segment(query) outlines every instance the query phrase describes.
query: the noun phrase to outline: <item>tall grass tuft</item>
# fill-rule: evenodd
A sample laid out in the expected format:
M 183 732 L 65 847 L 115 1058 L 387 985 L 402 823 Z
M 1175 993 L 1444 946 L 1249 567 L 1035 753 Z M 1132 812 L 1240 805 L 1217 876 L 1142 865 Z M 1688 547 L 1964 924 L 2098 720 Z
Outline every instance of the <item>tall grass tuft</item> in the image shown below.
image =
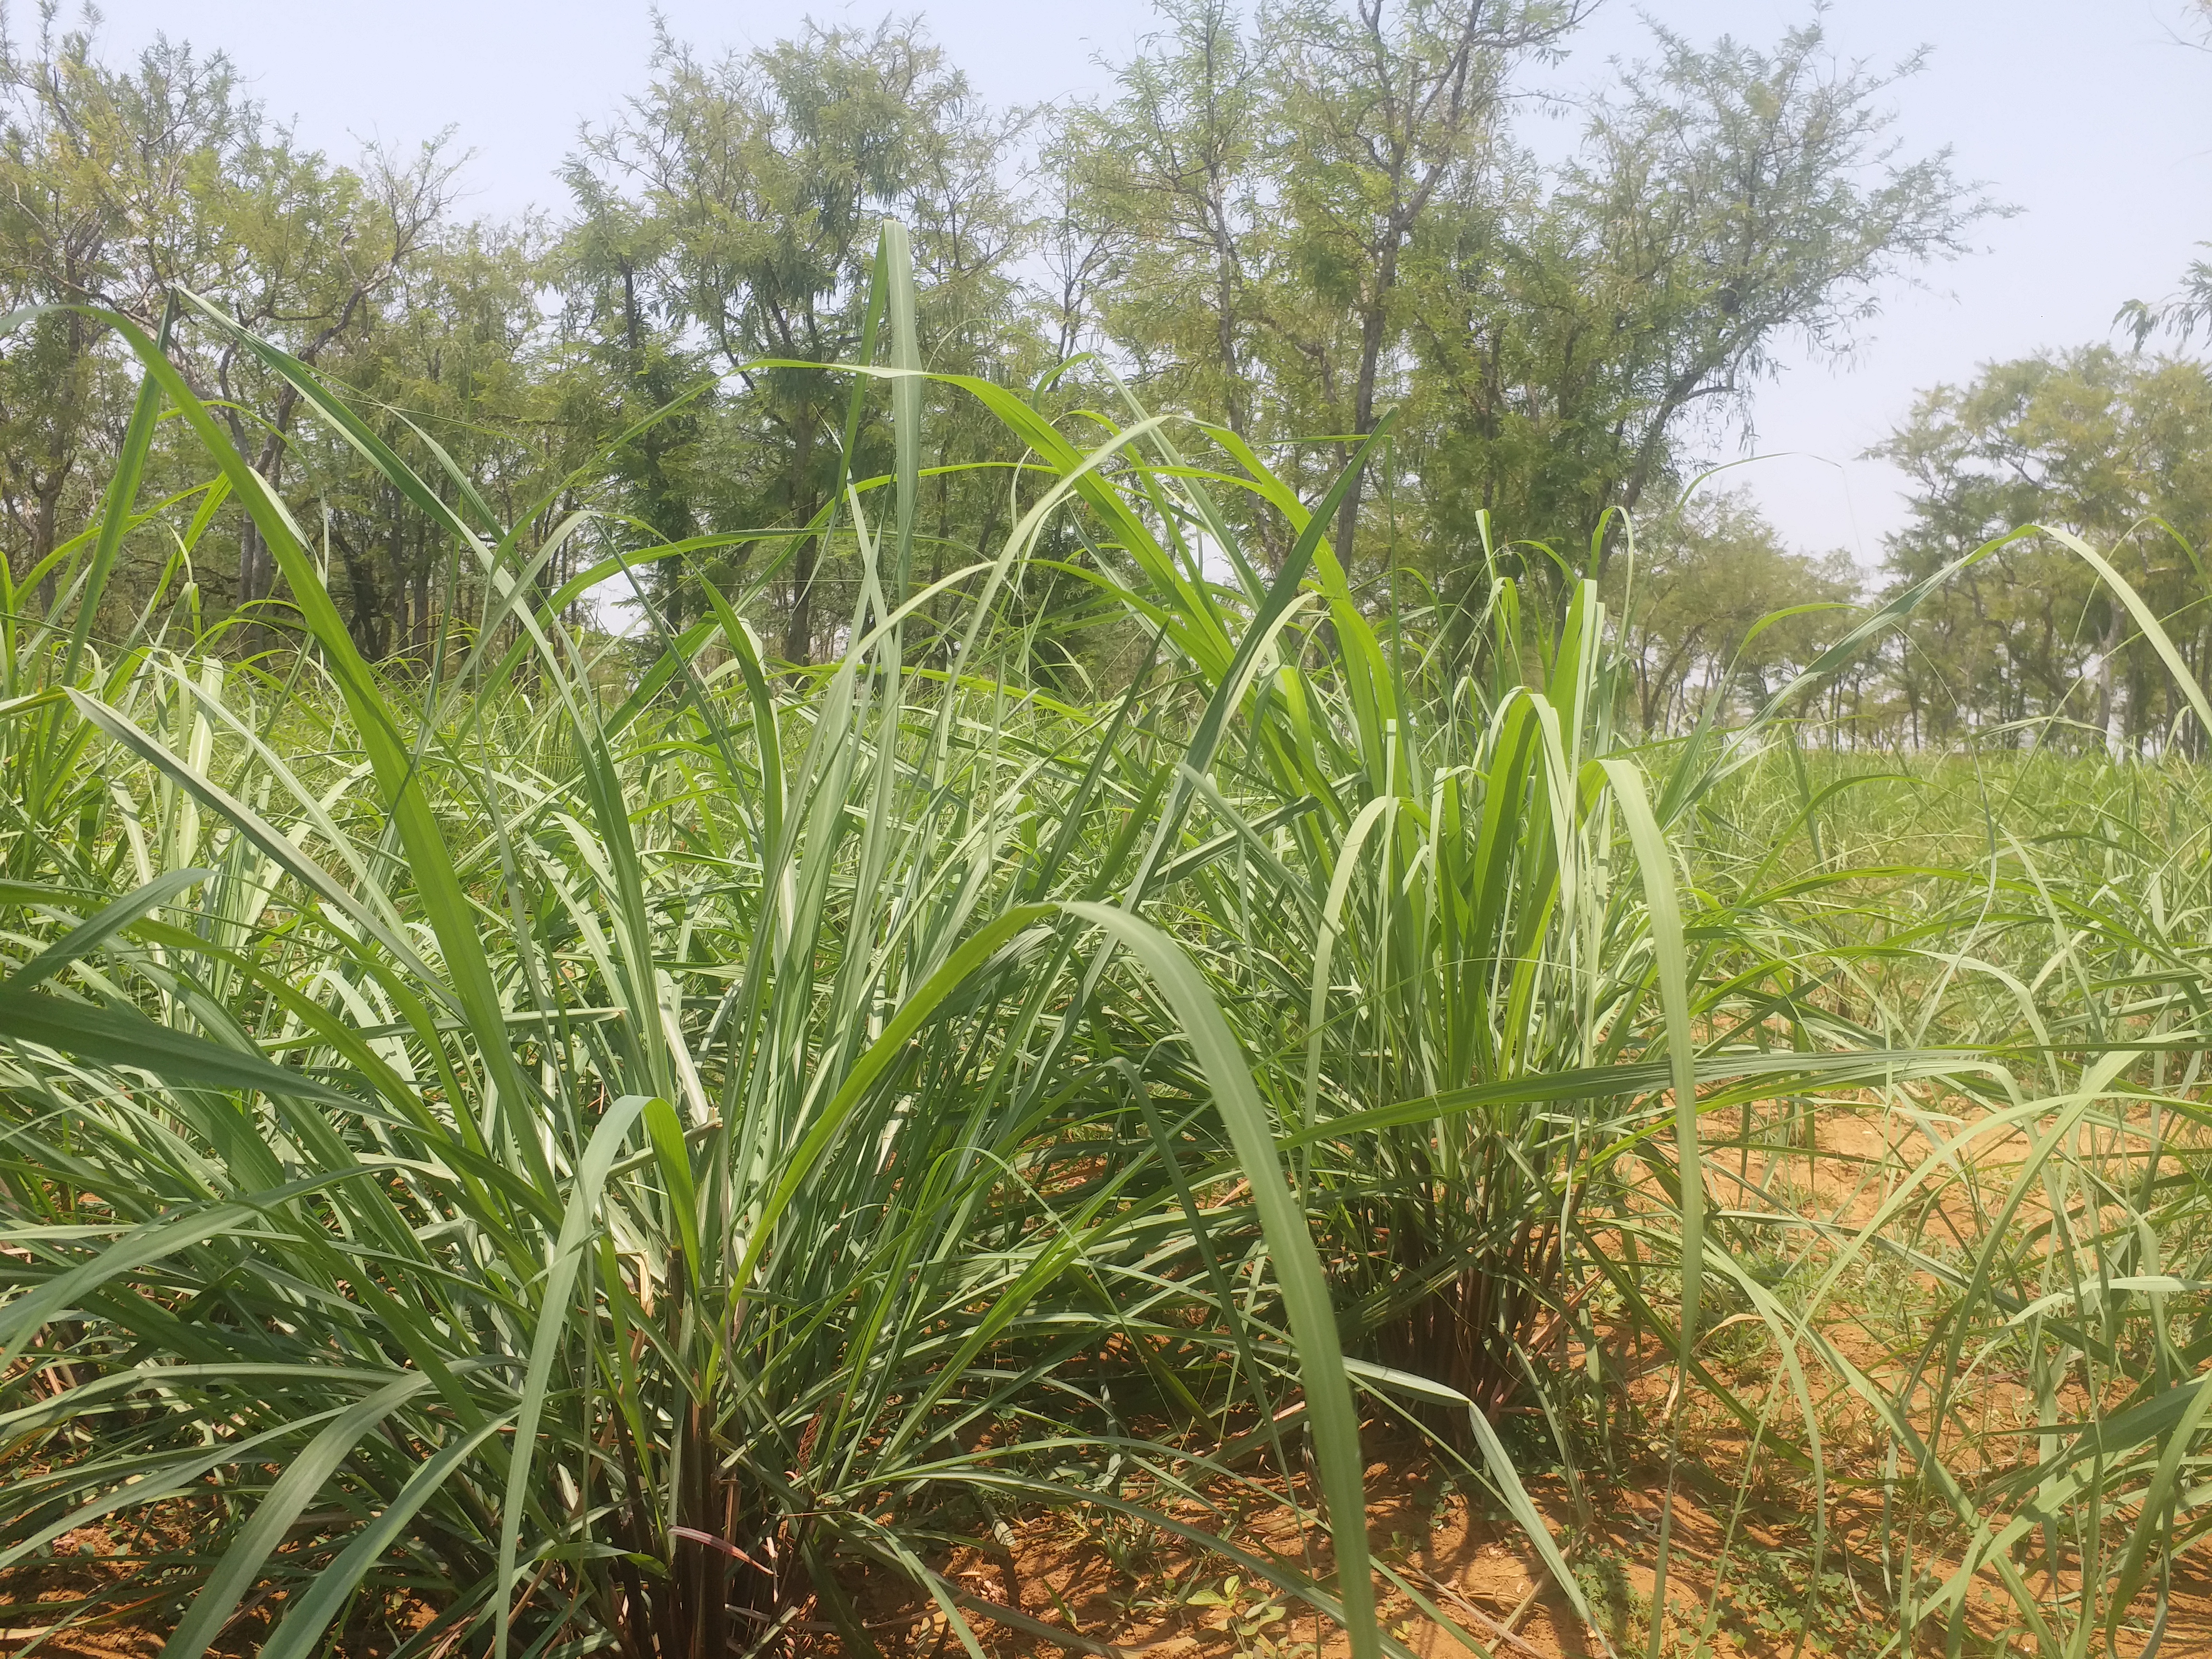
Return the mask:
M 921 1586 L 972 1650 L 971 1613 L 1052 1633 L 939 1571 L 932 1538 L 982 1530 L 999 1508 L 1046 1497 L 1121 1507 L 1132 1474 L 1172 1495 L 1188 1462 L 1114 1409 L 1103 1352 L 1229 1347 L 1237 1316 L 1163 1270 L 1189 1250 L 1146 1115 L 1083 1032 L 1142 987 L 1139 1018 L 1203 1089 L 1206 1139 L 1244 1159 L 1289 1334 L 1298 1339 L 1356 1646 L 1373 1652 L 1355 1429 L 1321 1271 L 1241 1060 L 1204 983 L 1139 912 L 1148 866 L 1173 836 L 1125 733 L 998 688 L 927 689 L 902 660 L 908 554 L 856 491 L 836 525 L 867 572 L 845 655 L 821 674 L 778 674 L 725 595 L 617 707 L 599 697 L 589 639 L 562 619 L 599 569 L 551 595 L 458 481 L 420 477 L 296 362 L 241 338 L 443 528 L 483 577 L 485 612 L 427 685 L 391 679 L 354 652 L 301 534 L 149 340 L 131 335 L 149 368 L 142 422 L 167 409 L 194 429 L 221 471 L 204 502 L 241 501 L 284 569 L 310 649 L 236 669 L 143 632 L 106 665 L 46 623 L 8 643 L 7 764 L 21 802 L 6 899 L 42 938 L 6 985 L 9 1297 L 0 1312 L 8 1442 L 38 1460 L 6 1497 L 7 1563 L 102 1515 L 176 1500 L 211 1539 L 166 1652 L 198 1653 L 270 1582 L 289 1590 L 264 1652 L 307 1654 L 364 1593 L 415 1592 L 439 1606 L 422 1651 L 468 1632 L 501 1653 L 602 1637 L 640 1655 L 771 1645 L 805 1614 L 868 1645 L 851 1573 L 883 1569 Z M 1075 490 L 1119 501 L 1063 447 L 1055 480 L 979 580 L 971 644 L 1043 521 Z M 137 507 L 127 474 L 64 602 L 87 617 Z M 1245 1569 L 1337 1609 L 1310 1576 L 1247 1557 Z M 921 441 L 902 399 L 900 479 Z M 903 240 L 890 234 L 882 270 L 896 295 Z M 1218 1543 L 1158 1509 L 1156 1523 Z

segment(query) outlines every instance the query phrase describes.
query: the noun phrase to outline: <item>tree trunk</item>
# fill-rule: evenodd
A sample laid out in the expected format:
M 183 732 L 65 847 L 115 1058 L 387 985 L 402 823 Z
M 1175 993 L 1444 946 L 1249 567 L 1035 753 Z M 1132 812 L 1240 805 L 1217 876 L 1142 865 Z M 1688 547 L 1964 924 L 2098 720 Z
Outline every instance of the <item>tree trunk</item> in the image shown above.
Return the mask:
M 1384 339 L 1388 297 L 1395 287 L 1398 252 L 1395 234 L 1376 272 L 1376 287 L 1361 317 L 1361 352 L 1354 396 L 1353 428 L 1354 447 L 1373 430 L 1376 386 Z M 1336 535 L 1338 559 L 1348 574 L 1354 566 L 1353 540 L 1363 495 L 1364 464 L 1346 460 L 1346 465 L 1357 465 L 1339 509 Z
M 793 664 L 805 664 L 812 662 L 811 591 L 818 561 L 817 540 L 811 535 L 799 539 L 793 556 L 792 601 L 787 621 L 784 654 Z M 813 428 L 811 411 L 802 408 L 799 420 L 795 424 L 791 495 L 795 525 L 803 526 L 814 516 L 808 486 L 811 470 Z
M 799 542 L 793 555 L 792 599 L 787 618 L 783 651 L 785 658 L 796 665 L 811 662 L 811 591 L 817 563 L 815 538 L 807 536 Z
M 2116 762 L 2123 757 L 2127 749 L 2124 702 L 2118 694 L 2114 662 L 2122 638 L 2122 613 L 2116 605 L 2111 608 L 2111 618 L 2099 647 L 2095 676 L 2099 696 L 2096 722 L 2103 730 L 2107 755 Z
M 274 592 L 274 561 L 256 520 L 248 513 L 241 535 L 235 610 L 269 597 Z M 272 497 L 278 491 L 289 423 L 299 402 L 296 390 L 287 384 L 272 413 L 270 428 L 252 464 L 252 470 L 262 478 Z M 250 651 L 264 633 L 257 623 L 250 627 L 246 636 Z M 325 341 L 317 341 L 304 349 L 303 361 L 312 362 Z
M 256 523 L 249 515 L 242 527 L 234 608 L 240 611 L 265 597 L 269 586 L 270 559 Z
M 58 474 L 51 483 L 40 487 L 36 494 L 36 508 L 33 520 L 30 564 L 33 569 L 51 555 L 56 544 L 59 501 L 67 475 Z M 37 605 L 41 616 L 50 617 L 57 600 L 57 576 L 51 569 L 40 579 L 37 590 Z
M 354 544 L 350 538 L 337 530 L 334 522 L 331 538 L 345 569 L 350 604 L 349 630 L 362 655 L 371 662 L 381 662 L 387 653 L 390 638 L 388 606 L 378 580 L 374 556 Z

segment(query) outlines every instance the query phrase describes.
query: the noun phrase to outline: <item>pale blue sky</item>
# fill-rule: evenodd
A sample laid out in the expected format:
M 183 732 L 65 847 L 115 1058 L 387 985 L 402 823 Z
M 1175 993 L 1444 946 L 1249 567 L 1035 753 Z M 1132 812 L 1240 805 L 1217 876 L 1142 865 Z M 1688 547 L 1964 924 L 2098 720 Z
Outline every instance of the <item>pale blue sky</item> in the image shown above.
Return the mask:
M 1935 49 L 1927 70 L 1896 90 L 1900 136 L 1912 154 L 1950 143 L 1961 170 L 2025 211 L 1983 232 L 1988 252 L 1931 273 L 1927 290 L 1899 289 L 1849 367 L 1796 367 L 1759 397 L 1758 449 L 1801 453 L 1735 470 L 1792 540 L 1811 550 L 1844 546 L 1869 564 L 1903 514 L 1893 473 L 1856 456 L 1900 417 L 1917 388 L 1970 374 L 1979 361 L 2109 337 L 2112 315 L 2126 299 L 2164 295 L 2212 225 L 2212 56 L 2177 40 L 2186 0 L 1844 0 L 1827 16 L 1838 52 L 1887 64 L 1924 44 Z M 582 118 L 602 116 L 642 82 L 651 34 L 648 7 L 601 0 L 379 0 L 373 5 L 313 0 L 106 0 L 101 39 L 112 55 L 134 51 L 157 30 L 230 53 L 275 115 L 296 116 L 302 137 L 343 156 L 362 137 L 408 143 L 453 124 L 475 157 L 466 173 L 475 211 L 496 215 L 560 202 L 556 168 Z M 1103 90 L 1096 54 L 1121 52 L 1153 24 L 1148 0 L 1099 0 L 1079 9 L 1003 0 L 939 0 L 915 7 L 988 99 L 1024 102 Z M 1606 0 L 1564 64 L 1541 74 L 1540 84 L 1571 94 L 1604 83 L 1608 59 L 1647 50 L 1646 15 L 1691 37 L 1770 41 L 1810 10 L 1801 0 Z M 769 42 L 808 16 L 873 23 L 885 4 L 667 0 L 662 8 L 678 34 L 704 47 Z M 7 9 L 19 34 L 35 15 L 19 0 Z

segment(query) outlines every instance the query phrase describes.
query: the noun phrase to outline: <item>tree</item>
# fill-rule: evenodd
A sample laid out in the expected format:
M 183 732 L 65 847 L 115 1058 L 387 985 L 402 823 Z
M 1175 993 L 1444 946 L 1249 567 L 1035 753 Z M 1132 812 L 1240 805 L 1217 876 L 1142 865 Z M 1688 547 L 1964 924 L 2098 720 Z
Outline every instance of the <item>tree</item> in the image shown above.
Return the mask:
M 1435 386 L 1432 467 L 1444 525 L 1485 507 L 1509 524 L 1588 544 L 1613 507 L 1637 509 L 1656 487 L 1678 479 L 1691 436 L 1749 422 L 1753 391 L 1778 371 L 1785 344 L 1831 358 L 1849 351 L 1889 281 L 1963 251 L 1967 229 L 1996 209 L 1953 175 L 1947 152 L 1902 162 L 1889 143 L 1884 96 L 1919 60 L 1887 75 L 1832 60 L 1818 22 L 1790 32 L 1771 52 L 1724 39 L 1705 51 L 1661 28 L 1657 63 L 1638 67 L 1593 116 L 1581 155 L 1551 185 L 1527 177 L 1498 214 L 1466 213 L 1419 299 L 1416 343 Z
M 458 470 L 503 526 L 521 520 L 545 490 L 588 459 L 580 433 L 561 416 L 562 380 L 550 369 L 537 279 L 539 233 L 529 225 L 453 228 L 410 263 L 380 303 L 324 356 L 323 371 L 356 410 L 433 483 L 445 483 L 446 466 Z M 343 441 L 310 422 L 289 443 L 303 486 L 313 492 L 337 568 L 332 583 L 356 642 L 373 660 L 394 653 L 428 655 L 447 588 L 473 592 L 482 574 L 448 565 L 453 550 L 434 533 L 429 517 L 409 507 L 387 479 Z M 572 537 L 553 556 L 538 580 L 550 591 L 576 569 L 585 544 Z M 443 456 L 433 459 L 421 437 L 434 441 Z
M 1675 731 L 1698 717 L 1700 697 L 1746 696 L 1753 707 L 1828 643 L 1835 630 L 1834 612 L 1801 615 L 1761 628 L 1769 617 L 1802 606 L 1847 605 L 1856 598 L 1860 575 L 1848 555 L 1838 551 L 1816 559 L 1790 550 L 1747 497 L 1737 492 L 1701 492 L 1637 538 L 1635 561 L 1617 563 L 1606 598 L 1620 610 L 1623 646 L 1636 678 L 1639 724 L 1648 732 Z
M 265 122 L 259 106 L 239 98 L 229 60 L 159 39 L 124 73 L 100 63 L 87 30 L 56 34 L 49 3 L 33 52 L 0 41 L 0 278 L 15 305 L 106 307 L 151 331 L 177 290 L 190 289 L 311 364 L 366 323 L 374 304 L 434 238 L 447 213 L 454 166 L 437 143 L 405 160 L 373 153 L 361 171 L 334 166 Z M 108 326 L 77 310 L 56 310 L 35 319 L 0 353 L 0 490 L 25 563 L 35 564 L 54 548 L 64 498 L 88 452 L 109 447 L 134 377 Z M 272 384 L 233 337 L 184 332 L 173 353 L 230 426 L 232 439 L 271 484 L 280 483 L 299 395 L 289 385 Z M 266 597 L 274 571 L 251 520 L 241 513 L 235 605 Z
M 887 214 L 923 227 L 924 260 L 941 255 L 938 274 L 979 283 L 1006 258 L 1012 241 L 981 223 L 998 210 L 980 179 L 997 173 L 1009 133 L 977 106 L 965 82 L 915 25 L 886 23 L 865 33 L 811 26 L 799 39 L 708 62 L 664 33 L 655 51 L 653 85 L 615 125 L 590 134 L 568 171 L 589 235 L 608 222 L 623 225 L 637 255 L 623 266 L 624 331 L 634 339 L 657 327 L 663 362 L 685 354 L 733 381 L 726 413 L 748 435 L 717 472 L 711 502 L 703 480 L 693 489 L 692 515 L 726 525 L 805 525 L 828 505 L 850 382 L 821 367 L 848 360 L 858 348 L 878 221 Z M 817 539 L 795 542 L 786 591 L 784 651 L 793 661 L 811 660 L 817 647 Z M 671 388 L 647 384 L 649 398 Z
M 0 301 L 6 308 L 106 307 L 153 327 L 173 287 L 210 285 L 223 265 L 221 237 L 201 206 L 209 190 L 257 139 L 259 111 L 238 97 L 229 61 L 157 40 L 128 74 L 111 70 L 95 60 L 88 31 L 55 32 L 52 3 L 41 9 L 40 33 L 27 53 L 7 35 L 0 12 Z M 130 392 L 119 380 L 108 326 L 78 309 L 48 309 L 0 343 L 0 505 L 8 518 L 12 565 L 19 571 L 38 565 L 55 549 L 69 495 L 118 423 Z
M 1095 188 L 1099 155 L 1091 141 L 1086 120 L 1093 112 L 1079 106 L 1073 120 L 1063 118 L 1046 133 L 1037 171 L 1044 194 L 1036 227 L 1037 252 L 1047 279 L 1031 283 L 1029 300 L 1044 322 L 1043 342 L 1053 366 L 1066 364 L 1079 353 L 1105 344 L 1101 314 L 1105 297 L 1125 280 L 1136 240 L 1129 222 Z
M 705 57 L 661 33 L 647 92 L 583 137 L 565 170 L 570 210 L 550 228 L 456 225 L 447 144 L 334 165 L 238 95 L 227 61 L 163 42 L 118 72 L 45 13 L 34 46 L 0 51 L 0 283 L 15 305 L 99 302 L 151 325 L 181 287 L 335 379 L 394 443 L 511 519 L 564 479 L 563 505 L 605 507 L 543 573 L 548 582 L 634 538 L 707 545 L 642 577 L 667 619 L 686 616 L 695 576 L 746 594 L 795 662 L 834 648 L 859 579 L 837 477 L 888 473 L 899 422 L 919 420 L 923 477 L 890 502 L 900 568 L 934 581 L 993 549 L 1029 488 L 1005 428 L 945 387 L 890 395 L 838 372 L 860 350 L 880 222 L 909 226 L 920 315 L 900 359 L 1026 387 L 1042 410 L 1080 422 L 1121 418 L 1117 375 L 1152 404 L 1219 419 L 1310 497 L 1320 495 L 1389 403 L 1401 407 L 1395 437 L 1331 528 L 1357 574 L 1408 563 L 1470 617 L 1492 535 L 1538 538 L 1607 571 L 1628 507 L 1646 525 L 1645 714 L 1663 725 L 1741 628 L 1742 595 L 1838 592 L 1848 574 L 1796 558 L 1740 514 L 1671 523 L 1664 509 L 1701 452 L 1749 428 L 1753 395 L 1790 351 L 1847 352 L 1890 281 L 1956 252 L 1988 204 L 1937 155 L 1900 158 L 1884 104 L 1903 76 L 1832 60 L 1816 19 L 1768 51 L 1657 32 L 1658 53 L 1598 100 L 1574 161 L 1542 167 L 1512 141 L 1516 74 L 1565 40 L 1591 0 L 1167 0 L 1163 28 L 1119 68 L 1112 99 L 1058 114 L 1019 173 L 1036 112 L 989 110 L 916 24 L 808 30 L 763 49 Z M 172 355 L 266 480 L 311 501 L 355 635 L 371 654 L 418 652 L 477 581 L 341 441 L 297 418 L 300 395 L 228 332 L 188 314 Z M 53 309 L 0 344 L 0 519 L 15 568 L 37 565 L 90 510 L 137 375 L 118 341 L 82 313 Z M 2018 610 L 2014 633 L 1934 606 L 1958 628 L 1938 655 L 1970 702 L 2047 709 L 2081 666 L 1994 564 L 1964 586 Z M 1076 675 L 1085 585 L 1039 567 L 1009 591 L 1045 673 Z M 1963 415 L 1916 438 L 1930 479 L 1994 465 Z M 268 596 L 268 556 L 234 503 L 216 522 L 240 533 L 237 604 Z M 1219 504 L 1269 561 L 1279 521 L 1230 489 Z M 1942 699 L 1923 651 L 1896 666 L 1911 719 Z M 1073 520 L 1048 550 L 1066 563 L 1101 556 Z M 1958 537 L 1996 511 L 1957 479 Z M 2107 706 L 2136 719 L 2124 641 Z
M 1350 13 L 1326 0 L 1293 0 L 1279 17 L 1281 137 L 1276 141 L 1285 242 L 1279 262 L 1301 276 L 1315 301 L 1310 326 L 1285 331 L 1315 374 L 1342 436 L 1334 446 L 1339 467 L 1349 464 L 1352 445 L 1375 429 L 1380 377 L 1407 326 L 1401 289 L 1407 259 L 1441 204 L 1480 199 L 1483 169 L 1496 139 L 1507 78 L 1523 56 L 1553 46 L 1583 20 L 1585 0 L 1354 0 Z M 1363 481 L 1355 476 L 1340 505 L 1336 536 L 1340 557 L 1350 567 Z
M 410 158 L 373 150 L 361 171 L 333 166 L 319 153 L 299 150 L 285 131 L 246 143 L 204 208 L 228 256 L 222 282 L 212 296 L 240 326 L 270 340 L 313 368 L 338 343 L 368 328 L 376 305 L 434 246 L 448 215 L 456 167 L 441 141 L 427 144 Z M 299 406 L 299 390 L 287 380 L 270 385 L 257 359 L 233 336 L 215 344 L 207 370 L 234 443 L 272 488 L 280 483 Z M 243 514 L 234 604 L 241 609 L 269 595 L 275 575 L 273 560 L 252 519 Z
M 1108 107 L 1077 106 L 1068 116 L 1055 151 L 1079 168 L 1080 211 L 1094 221 L 1121 228 L 1128 249 L 1103 297 L 1103 326 L 1160 398 L 1217 416 L 1240 436 L 1251 436 L 1257 386 L 1251 370 L 1251 336 L 1258 322 L 1253 291 L 1261 253 L 1262 154 L 1273 115 L 1261 59 L 1230 0 L 1162 0 L 1167 28 L 1115 72 L 1119 97 Z
M 2064 528 L 2098 546 L 2165 618 L 2201 676 L 2212 656 L 2203 574 L 2194 551 L 2212 532 L 2212 376 L 2201 363 L 2128 355 L 2101 346 L 1989 365 L 1967 386 L 1934 388 L 1877 453 L 1914 478 L 1911 525 L 1888 542 L 1889 563 L 1899 582 L 1917 581 L 1993 538 L 2026 524 Z M 2186 719 L 2166 676 L 2104 584 L 2067 550 L 2042 539 L 2015 544 L 1963 572 L 1922 606 L 1910 639 L 1924 671 L 1905 683 L 1916 724 L 1924 714 L 1938 734 L 1969 719 L 2036 721 L 2075 708 L 2115 754 L 2131 752 L 2166 723 Z M 2075 699 L 2084 682 L 2094 688 L 2094 703 L 2085 710 Z M 1941 690 L 1945 706 L 1925 707 L 1926 694 Z
M 1109 106 L 1074 111 L 1065 125 L 1060 153 L 1080 155 L 1089 217 L 1124 227 L 1127 250 L 1103 294 L 1103 329 L 1152 387 L 1155 398 L 1219 416 L 1241 439 L 1290 446 L 1294 474 L 1310 452 L 1340 470 L 1390 394 L 1409 318 L 1405 273 L 1445 204 L 1480 193 L 1485 167 L 1498 143 L 1506 84 L 1518 61 L 1563 38 L 1587 9 L 1581 0 L 1285 0 L 1247 21 L 1228 0 L 1174 0 L 1162 7 L 1170 26 L 1117 70 L 1118 96 Z M 1338 538 L 1347 559 L 1361 496 L 1357 483 L 1342 504 Z
M 573 160 L 566 171 L 575 214 L 553 264 L 562 305 L 561 398 L 564 423 L 597 447 L 668 407 L 709 372 L 696 347 L 686 339 L 665 297 L 670 252 L 667 226 L 645 204 L 630 198 L 592 168 Z M 689 408 L 654 422 L 611 453 L 611 477 L 623 508 L 665 544 L 682 541 L 696 532 L 697 514 L 690 470 L 707 404 L 696 398 Z

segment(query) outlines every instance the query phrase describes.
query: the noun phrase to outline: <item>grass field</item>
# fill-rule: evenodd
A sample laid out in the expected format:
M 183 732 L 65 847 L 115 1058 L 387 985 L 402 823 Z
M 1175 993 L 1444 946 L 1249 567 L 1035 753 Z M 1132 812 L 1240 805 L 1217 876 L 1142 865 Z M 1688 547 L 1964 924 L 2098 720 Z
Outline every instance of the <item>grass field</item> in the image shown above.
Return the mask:
M 1192 1651 L 2130 1654 L 2203 1646 L 2208 1248 L 2202 1071 L 2212 974 L 2212 791 L 2197 769 L 2006 752 L 1881 762 L 1829 754 L 1789 690 L 1757 718 L 1654 744 L 1624 729 L 1612 623 L 1592 585 L 1494 586 L 1466 653 L 1429 617 L 1364 605 L 1325 538 L 1334 502 L 1301 503 L 1222 434 L 1143 416 L 1083 448 L 1012 394 L 973 386 L 1029 451 L 1005 543 L 931 592 L 910 585 L 920 443 L 908 414 L 892 477 L 860 481 L 815 532 L 865 573 L 842 656 L 797 671 L 767 659 L 735 595 L 678 582 L 632 639 L 576 624 L 573 600 L 616 562 L 556 593 L 452 479 L 414 473 L 301 369 L 266 355 L 450 534 L 483 598 L 431 666 L 363 662 L 319 578 L 315 547 L 153 352 L 131 451 L 167 410 L 208 446 L 214 490 L 163 510 L 118 475 L 103 520 L 64 550 L 52 615 L 0 595 L 0 1596 L 18 1652 L 519 1654 L 1083 1650 L 1189 1641 Z M 198 631 L 186 556 L 224 494 L 258 519 L 297 603 L 296 647 L 242 660 Z M 1085 577 L 1117 678 L 1079 696 L 1033 682 L 1018 599 L 1049 531 L 1073 525 L 1096 552 Z M 92 623 L 119 547 L 181 531 L 171 584 L 125 637 Z M 1288 556 L 1258 571 L 1231 528 L 1258 512 Z

